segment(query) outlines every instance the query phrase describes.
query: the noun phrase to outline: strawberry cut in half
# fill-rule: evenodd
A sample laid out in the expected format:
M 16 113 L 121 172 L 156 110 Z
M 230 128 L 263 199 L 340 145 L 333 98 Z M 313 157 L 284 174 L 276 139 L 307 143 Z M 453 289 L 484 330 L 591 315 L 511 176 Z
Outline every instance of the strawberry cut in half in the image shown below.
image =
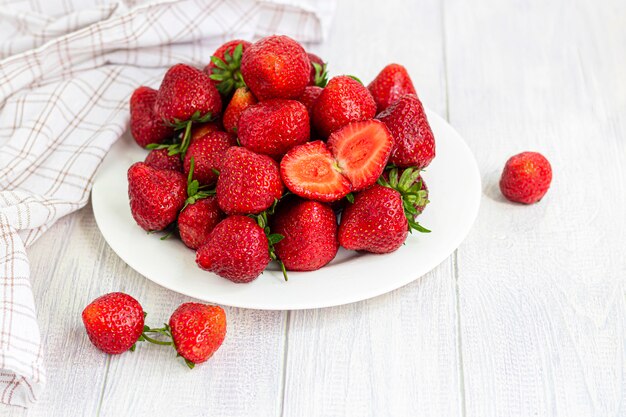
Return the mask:
M 373 120 L 368 121 L 352 123 L 333 133 L 329 138 L 327 143 L 342 172 L 348 179 L 352 186 L 352 191 L 359 191 L 373 184 L 378 178 L 386 166 L 393 144 L 393 138 L 384 124 Z
M 376 120 L 350 123 L 332 134 L 327 144 L 321 141 L 309 142 L 292 148 L 281 160 L 281 175 L 286 186 L 294 194 L 309 199 L 324 202 L 338 201 L 352 191 L 358 191 L 373 185 L 381 175 L 387 163 L 393 143 L 393 138 L 384 124 Z
M 283 158 L 281 162 L 281 175 L 285 184 L 290 191 L 299 196 L 313 200 L 325 202 L 335 201 L 341 199 L 351 191 L 350 181 L 340 173 L 332 154 L 323 141 L 318 140 L 294 147 Z

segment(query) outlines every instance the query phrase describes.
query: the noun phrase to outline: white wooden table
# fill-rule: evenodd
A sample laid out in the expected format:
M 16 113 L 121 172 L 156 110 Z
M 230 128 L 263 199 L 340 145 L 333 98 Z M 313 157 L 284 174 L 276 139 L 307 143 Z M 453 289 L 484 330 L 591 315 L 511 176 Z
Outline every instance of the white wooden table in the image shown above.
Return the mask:
M 149 313 L 148 324 L 155 325 L 188 298 L 156 286 L 126 266 L 102 240 L 89 206 L 58 222 L 30 251 L 33 285 L 46 354 L 48 384 L 43 399 L 29 410 L 1 407 L 0 413 L 11 416 L 359 416 L 626 416 L 626 302 L 625 298 L 626 136 L 626 2 L 622 0 L 593 1 L 543 0 L 387 0 L 376 7 L 357 0 L 340 1 L 329 42 L 317 48 L 335 74 L 350 73 L 368 81 L 388 62 L 397 61 L 408 67 L 423 103 L 444 116 L 464 136 L 479 162 L 484 186 L 480 214 L 469 237 L 453 255 L 432 272 L 401 289 L 374 299 L 341 307 L 310 311 L 268 312 L 227 308 L 230 329 L 224 345 L 209 363 L 190 371 L 167 350 L 142 345 L 138 352 L 112 357 L 100 353 L 89 344 L 80 320 L 80 312 L 89 301 L 105 292 L 122 290 L 138 298 Z M 497 183 L 503 163 L 511 154 L 526 150 L 542 151 L 552 162 L 555 181 L 543 202 L 527 207 L 509 204 L 499 194 Z

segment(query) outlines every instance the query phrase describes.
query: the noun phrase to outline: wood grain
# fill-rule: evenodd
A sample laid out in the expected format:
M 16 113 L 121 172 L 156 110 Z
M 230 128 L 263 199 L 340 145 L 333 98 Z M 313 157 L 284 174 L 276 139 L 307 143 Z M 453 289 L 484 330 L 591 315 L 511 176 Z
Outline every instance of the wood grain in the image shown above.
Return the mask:
M 452 257 L 434 271 L 401 289 L 380 297 L 351 305 L 319 310 L 290 312 L 283 416 L 400 416 L 409 415 L 432 416 L 461 415 L 461 396 L 457 341 L 457 323 L 454 266 Z M 425 105 L 446 116 L 445 77 L 440 1 L 430 0 L 421 2 L 399 1 L 392 7 L 372 10 L 352 2 L 339 2 L 336 23 L 330 37 L 332 42 L 320 50 L 320 55 L 329 61 L 329 68 L 333 75 L 345 73 L 357 75 L 366 84 L 389 62 L 399 62 L 406 66 Z
M 316 51 L 329 61 L 332 74 L 352 73 L 367 82 L 390 60 L 406 65 L 425 104 L 450 120 L 465 138 L 479 161 L 484 185 L 481 211 L 472 232 L 454 257 L 406 287 L 374 299 L 337 308 L 287 313 L 228 309 L 229 338 L 212 361 L 190 372 L 166 350 L 143 345 L 133 354 L 109 358 L 90 346 L 80 322 L 80 311 L 93 297 L 120 289 L 141 299 L 152 325 L 165 321 L 173 309 L 187 298 L 158 287 L 131 270 L 106 245 L 96 227 L 89 207 L 61 220 L 29 250 L 35 296 L 46 352 L 48 383 L 44 398 L 32 409 L 0 408 L 0 415 L 19 416 L 81 415 L 282 416 L 461 416 L 474 417 L 579 416 L 626 417 L 626 261 L 624 257 L 626 198 L 626 3 L 620 0 L 525 1 L 387 0 L 381 8 L 343 0 L 338 3 L 331 38 Z M 538 150 L 548 155 L 555 172 L 552 189 L 540 204 L 524 207 L 504 202 L 496 185 L 505 159 L 524 150 Z
M 590 2 L 515 2 L 481 1 L 479 6 L 458 0 L 447 0 L 445 18 L 449 81 L 450 119 L 473 148 L 483 174 L 484 194 L 480 214 L 472 233 L 459 250 L 461 340 L 467 416 L 624 416 L 625 353 L 624 248 L 625 179 L 624 108 L 624 78 L 624 24 L 617 34 L 615 16 L 626 16 L 624 2 L 604 2 L 601 8 Z M 538 150 L 551 160 L 555 175 L 551 190 L 541 203 L 527 207 L 505 203 L 496 186 L 505 159 L 523 150 Z

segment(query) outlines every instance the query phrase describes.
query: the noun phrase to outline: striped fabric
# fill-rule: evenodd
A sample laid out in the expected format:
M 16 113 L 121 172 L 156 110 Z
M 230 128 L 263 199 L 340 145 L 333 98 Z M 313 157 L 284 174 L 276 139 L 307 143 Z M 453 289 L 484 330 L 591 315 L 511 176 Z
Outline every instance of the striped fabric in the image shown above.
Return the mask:
M 24 0 L 7 2 L 0 8 L 0 402 L 26 407 L 37 399 L 45 383 L 44 361 L 45 347 L 41 345 L 35 305 L 30 287 L 31 279 L 26 249 L 59 218 L 81 208 L 87 203 L 95 171 L 111 146 L 127 129 L 129 119 L 128 100 L 134 88 L 143 84 L 157 88 L 166 67 L 182 61 L 202 68 L 208 61 L 211 52 L 224 41 L 234 38 L 253 39 L 275 33 L 287 34 L 303 42 L 319 42 L 329 27 L 334 5 L 332 0 L 230 0 L 138 1 L 116 2 L 101 0 Z

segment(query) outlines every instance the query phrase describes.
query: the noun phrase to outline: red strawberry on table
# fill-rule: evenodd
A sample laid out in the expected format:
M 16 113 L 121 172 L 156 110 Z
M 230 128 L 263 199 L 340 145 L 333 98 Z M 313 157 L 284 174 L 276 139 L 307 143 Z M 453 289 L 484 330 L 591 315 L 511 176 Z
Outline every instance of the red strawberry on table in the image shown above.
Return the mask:
M 137 162 L 130 167 L 127 174 L 128 180 L 128 193 L 130 201 L 131 214 L 139 226 L 148 231 L 159 231 L 164 229 L 170 224 L 174 222 L 187 197 L 187 181 L 182 173 L 171 170 L 159 170 L 151 167 L 142 162 Z
M 185 64 L 176 64 L 167 71 L 163 79 L 156 98 L 155 107 L 156 114 L 167 123 L 180 127 L 181 123 L 189 121 L 205 122 L 220 115 L 222 108 L 221 98 L 218 91 L 207 74 L 195 68 Z
M 210 233 L 217 224 L 225 217 L 221 210 L 220 210 L 215 196 L 200 199 L 191 204 L 188 204 L 180 213 L 177 220 L 178 228 L 181 239 L 186 246 L 192 249 L 196 249 L 206 242 Z
M 209 63 L 205 68 L 204 71 L 213 81 L 221 95 L 227 96 L 234 90 L 245 86 L 240 69 L 243 52 L 251 45 L 250 42 L 242 40 L 232 40 L 219 47 L 213 54 Z
M 247 86 L 260 101 L 274 98 L 295 99 L 300 96 L 309 82 L 311 65 L 308 57 L 305 51 L 299 43 L 289 37 L 273 35 L 259 40 L 245 50 L 241 63 L 241 72 Z
M 169 321 L 169 328 L 175 348 L 178 354 L 183 357 L 190 368 L 197 364 L 207 361 L 221 346 L 225 338 L 227 330 L 226 315 L 222 307 L 190 302 L 180 305 L 172 314 Z
M 271 207 L 282 195 L 284 187 L 280 175 L 278 164 L 271 158 L 265 155 L 257 154 L 245 148 L 233 146 L 226 151 L 223 159 L 220 174 L 218 178 L 216 191 L 219 207 L 227 214 L 257 214 Z
M 422 104 L 416 95 L 406 94 L 376 117 L 388 127 L 394 139 L 394 143 L 389 162 L 399 167 L 416 167 L 423 169 L 428 166 L 435 156 L 435 140 Z
M 376 103 L 378 113 L 384 110 L 394 103 L 406 94 L 411 94 L 416 95 L 416 91 L 405 67 L 401 65 L 393 63 L 386 66 L 368 86 L 368 88 L 372 95 Z
M 331 207 L 322 203 L 294 198 L 279 205 L 278 209 L 271 219 L 271 231 L 285 237 L 274 245 L 276 255 L 283 263 L 287 270 L 298 271 L 310 271 L 319 269 L 330 262 L 336 255 L 339 245 L 337 238 L 337 219 Z
M 153 143 L 161 143 L 166 139 L 174 135 L 174 129 L 166 125 L 163 121 L 154 111 L 154 104 L 156 100 L 157 91 L 151 88 L 145 86 L 141 86 L 134 91 L 131 97 L 130 104 L 130 129 L 133 137 L 139 146 L 144 147 Z
M 203 136 L 197 136 L 188 147 L 184 160 L 184 171 L 187 176 L 190 170 L 191 158 L 194 158 L 194 170 L 192 178 L 198 180 L 201 185 L 215 185 L 218 176 L 214 170 L 220 171 L 222 163 L 226 150 L 232 146 L 236 146 L 236 139 L 232 134 L 224 132 L 215 131 L 207 133 Z
M 222 220 L 211 232 L 208 239 L 197 251 L 196 260 L 199 267 L 205 270 L 213 272 L 236 283 L 247 283 L 257 278 L 263 271 L 270 261 L 269 242 L 264 229 L 258 225 L 256 221 L 247 216 L 233 215 Z
M 257 103 L 256 99 L 249 89 L 245 87 L 242 87 L 235 90 L 234 94 L 224 112 L 223 118 L 223 122 L 225 130 L 231 133 L 237 133 L 237 127 L 241 114 L 249 107 Z
M 309 61 L 310 59 L 311 67 L 309 85 L 312 86 L 325 87 L 328 81 L 327 64 L 318 56 L 312 53 L 308 53 Z
M 532 204 L 542 199 L 549 189 L 552 178 L 552 169 L 550 164 L 544 156 L 536 152 L 523 152 L 513 156 L 506 162 L 499 184 L 501 192 L 508 200 L 525 204 Z
M 375 120 L 370 120 L 349 124 L 332 134 L 327 143 L 319 141 L 310 142 L 293 148 L 281 160 L 281 173 L 284 183 L 291 192 L 305 198 L 325 202 L 337 201 L 352 191 L 358 191 L 374 184 L 382 173 L 391 150 L 393 139 L 384 124 Z
M 82 319 L 90 341 L 99 349 L 106 353 L 113 354 L 120 354 L 134 347 L 142 334 L 144 326 L 144 312 L 138 301 L 129 295 L 119 292 L 104 295 L 95 299 L 82 311 Z
M 281 99 L 270 99 L 248 107 L 241 115 L 238 125 L 238 137 L 241 145 L 257 153 L 265 154 L 278 159 L 294 146 L 307 142 L 310 137 L 310 129 L 309 116 L 305 106 L 298 101 Z
M 373 118 L 376 113 L 376 105 L 372 96 L 368 90 L 360 82 L 349 76 L 338 76 L 331 79 L 321 93 L 317 100 L 313 109 L 313 121 L 315 129 L 324 137 L 328 137 L 333 132 L 351 122 L 367 120 Z
M 144 163 L 149 166 L 156 169 L 165 169 L 177 171 L 181 173 L 183 169 L 183 165 L 179 155 L 177 154 L 173 155 L 169 155 L 168 149 L 152 149 L 148 154 L 145 159 Z

